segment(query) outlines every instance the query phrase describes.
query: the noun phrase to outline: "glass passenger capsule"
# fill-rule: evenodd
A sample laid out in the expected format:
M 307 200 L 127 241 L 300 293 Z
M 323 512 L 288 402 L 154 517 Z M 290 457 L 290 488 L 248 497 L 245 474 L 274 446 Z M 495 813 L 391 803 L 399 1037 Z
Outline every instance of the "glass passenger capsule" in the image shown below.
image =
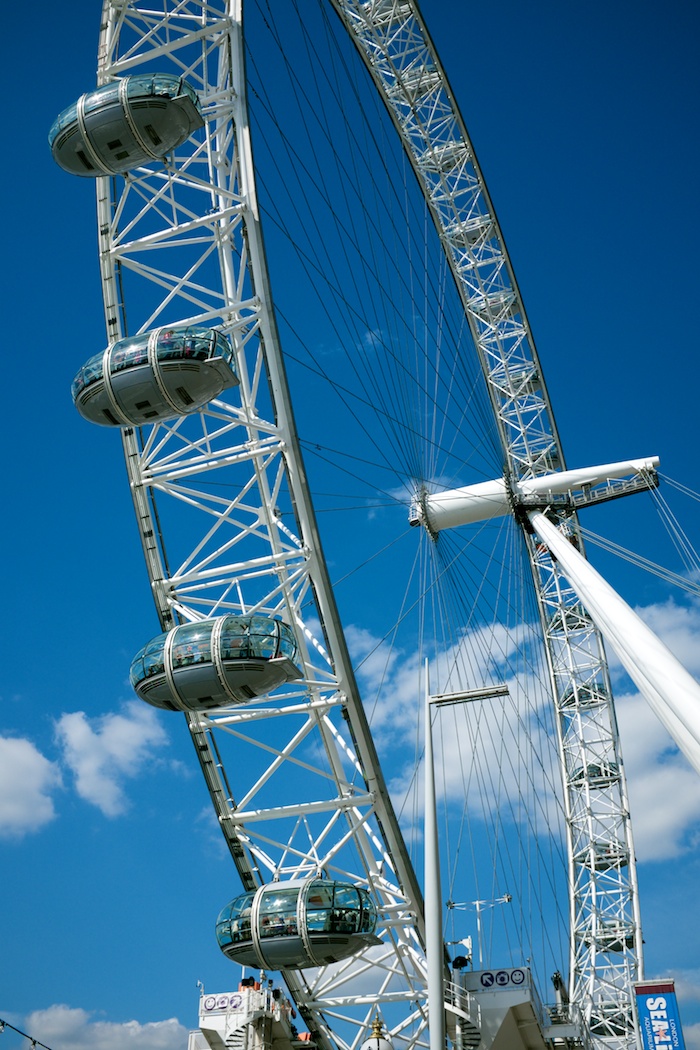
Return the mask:
M 196 326 L 175 326 L 121 339 L 87 361 L 74 378 L 71 389 L 74 402 L 81 415 L 89 421 L 108 426 L 138 425 L 183 415 L 195 411 L 219 395 L 224 388 L 239 384 L 234 369 L 232 348 L 226 336 L 214 329 Z
M 130 681 L 139 697 L 154 706 L 169 710 L 198 711 L 244 703 L 302 676 L 294 663 L 298 648 L 291 629 L 278 619 L 255 614 L 227 616 L 180 625 L 154 638 L 136 654 L 131 666 Z
M 151 74 L 134 75 L 109 83 L 81 96 L 78 101 L 61 112 L 49 131 L 49 143 L 54 159 L 62 168 L 70 173 L 88 177 L 120 173 L 161 158 L 184 142 L 195 129 L 203 125 L 200 102 L 195 91 L 184 79 L 172 74 Z
M 229 959 L 243 965 L 271 970 L 319 966 L 346 958 L 379 941 L 375 934 L 377 915 L 374 903 L 365 889 L 349 884 L 312 877 L 311 879 L 270 883 L 254 891 L 239 895 L 222 910 L 217 920 L 216 935 L 220 948 Z

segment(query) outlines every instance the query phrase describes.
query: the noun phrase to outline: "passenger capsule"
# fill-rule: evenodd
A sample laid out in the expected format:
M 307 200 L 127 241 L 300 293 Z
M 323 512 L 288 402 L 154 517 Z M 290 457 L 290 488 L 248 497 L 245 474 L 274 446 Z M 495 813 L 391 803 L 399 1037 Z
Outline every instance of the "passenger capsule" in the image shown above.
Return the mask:
M 130 674 L 132 684 L 139 697 L 154 706 L 168 710 L 198 711 L 244 703 L 302 676 L 295 663 L 297 648 L 293 633 L 287 625 L 272 617 L 250 614 L 228 616 L 180 625 L 156 637 L 140 650 L 132 662 Z
M 222 951 L 231 960 L 242 965 L 269 970 L 312 967 L 328 964 L 350 957 L 368 946 L 380 943 L 374 932 L 377 924 L 376 908 L 368 892 L 354 885 L 312 877 L 311 879 L 269 883 L 256 891 L 242 894 L 229 903 L 219 915 L 216 926 L 217 940 Z
M 160 159 L 184 142 L 195 129 L 203 125 L 200 102 L 195 91 L 184 79 L 172 74 L 138 74 L 114 81 L 81 96 L 79 100 L 59 114 L 49 132 L 49 143 L 54 159 L 65 170 L 73 174 L 96 177 L 100 175 L 122 173 L 145 163 Z
M 224 388 L 239 384 L 234 369 L 232 348 L 226 336 L 214 329 L 191 326 L 177 326 L 119 340 L 87 361 L 74 378 L 71 389 L 74 402 L 81 415 L 88 420 L 102 425 L 121 426 L 140 425 L 194 412 L 219 395 Z

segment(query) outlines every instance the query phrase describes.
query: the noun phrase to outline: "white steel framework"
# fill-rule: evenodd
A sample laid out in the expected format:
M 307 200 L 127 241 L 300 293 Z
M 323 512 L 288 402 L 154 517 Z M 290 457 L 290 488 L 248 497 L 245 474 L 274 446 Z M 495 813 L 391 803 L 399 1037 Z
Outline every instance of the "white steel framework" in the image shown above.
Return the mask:
M 363 882 L 375 896 L 380 910 L 382 945 L 333 968 L 287 974 L 288 985 L 310 1030 L 322 1046 L 356 1046 L 368 1030 L 373 1012 L 381 1008 L 395 1046 L 424 1043 L 427 1020 L 421 895 L 379 766 L 337 613 L 302 462 L 274 316 L 261 233 L 247 114 L 241 0 L 164 0 L 159 6 L 136 0 L 104 0 L 97 82 L 152 68 L 179 71 L 196 88 L 203 106 L 206 126 L 165 161 L 97 182 L 100 259 L 108 339 L 174 323 L 218 324 L 235 345 L 240 389 L 191 416 L 123 434 L 127 470 L 161 627 L 233 611 L 278 614 L 295 629 L 302 651 L 303 679 L 275 696 L 235 709 L 187 716 L 195 746 L 225 837 L 245 888 L 318 871 Z M 563 458 L 529 326 L 495 216 L 461 118 L 416 6 L 408 0 L 333 1 L 389 109 L 424 193 L 459 290 L 489 390 L 501 440 L 506 484 L 563 470 Z M 526 530 L 556 700 L 568 827 L 571 887 L 571 993 L 601 1044 L 620 1049 L 633 1043 L 630 982 L 641 976 L 641 936 L 628 809 L 609 681 L 600 637 L 544 547 Z M 217 746 L 217 736 L 245 746 L 247 780 L 234 791 Z M 580 545 L 575 510 L 552 508 L 558 527 Z M 463 999 L 459 1015 L 478 1021 L 476 1005 Z M 415 492 L 419 504 L 428 494 L 429 478 Z
M 315 871 L 362 881 L 380 906 L 382 945 L 348 963 L 307 974 L 288 973 L 287 982 L 309 1030 L 320 1044 L 330 1048 L 350 1021 L 349 1046 L 363 1035 L 379 1002 L 389 1020 L 392 1003 L 413 1005 L 395 1026 L 394 1039 L 413 1046 L 426 1028 L 422 903 L 365 720 L 335 608 L 305 480 L 270 300 L 256 201 L 246 110 L 240 4 L 169 2 L 159 14 L 149 4 L 109 2 L 104 7 L 98 78 L 100 84 L 157 62 L 175 66 L 199 92 L 206 120 L 205 133 L 161 166 L 130 172 L 124 180 L 98 179 L 98 216 L 106 324 L 110 340 L 126 334 L 127 314 L 122 292 L 133 274 L 139 279 L 137 331 L 176 321 L 220 325 L 233 341 L 241 384 L 234 404 L 216 400 L 195 416 L 155 426 L 146 433 L 123 430 L 126 463 L 161 626 L 233 611 L 276 613 L 294 627 L 301 646 L 303 682 L 267 703 L 188 719 L 199 759 L 236 866 L 247 889 L 273 878 L 298 878 Z M 213 728 L 248 745 L 248 790 L 234 799 L 212 735 Z M 128 292 L 129 325 L 135 325 Z M 162 541 L 168 531 L 168 562 Z
M 502 443 L 506 485 L 564 469 L 564 460 L 535 345 L 507 251 L 476 157 L 447 80 L 415 4 L 382 0 L 367 3 L 334 1 L 386 102 L 421 184 L 457 284 L 488 385 Z M 642 940 L 628 803 L 610 685 L 601 636 L 547 551 L 526 533 L 549 658 L 553 689 L 559 717 L 562 771 L 568 814 L 572 928 L 570 986 L 571 1000 L 582 1005 L 593 1034 L 607 1046 L 631 1046 L 635 1040 L 630 982 L 642 976 Z M 552 509 L 560 529 L 582 546 L 574 511 Z M 589 771 L 602 768 L 609 772 L 606 777 L 591 777 Z

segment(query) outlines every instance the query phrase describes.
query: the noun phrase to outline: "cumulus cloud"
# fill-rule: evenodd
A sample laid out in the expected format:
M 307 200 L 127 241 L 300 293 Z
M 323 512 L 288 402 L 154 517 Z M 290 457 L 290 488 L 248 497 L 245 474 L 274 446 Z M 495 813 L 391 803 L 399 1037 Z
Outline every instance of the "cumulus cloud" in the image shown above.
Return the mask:
M 636 612 L 665 643 L 687 670 L 697 677 L 700 673 L 700 605 L 693 603 L 680 605 L 671 599 L 663 603 L 658 603 L 643 607 L 637 607 Z
M 466 798 L 474 798 L 474 820 L 491 821 L 490 806 L 483 808 L 483 798 L 497 800 L 498 820 L 513 826 L 527 824 L 532 832 L 561 831 L 561 805 L 558 761 L 555 754 L 553 721 L 541 718 L 546 692 L 528 671 L 527 652 L 533 639 L 526 626 L 516 632 L 496 627 L 465 632 L 455 646 L 431 656 L 431 689 L 446 693 L 464 688 L 464 682 L 505 684 L 509 693 L 472 704 L 449 705 L 435 718 L 434 739 L 436 772 L 440 795 L 462 807 Z M 365 704 L 380 755 L 391 760 L 389 787 L 405 830 L 411 836 L 419 835 L 423 804 L 422 767 L 416 773 L 416 762 L 423 750 L 424 693 L 423 660 L 416 652 L 405 654 L 363 629 L 352 627 L 346 633 L 365 699 Z M 520 664 L 520 673 L 514 673 L 511 661 Z
M 636 850 L 639 861 L 652 861 L 680 855 L 697 846 L 700 835 L 700 780 L 678 749 L 647 703 L 630 685 L 613 651 L 608 647 L 609 662 L 616 682 L 616 708 L 629 791 Z M 636 611 L 695 678 L 700 677 L 700 607 L 697 602 L 682 604 L 670 599 L 665 602 L 636 607 Z
M 152 761 L 155 750 L 166 743 L 167 737 L 157 718 L 156 712 L 135 701 L 126 704 L 120 713 L 111 713 L 90 721 L 84 712 L 64 713 L 56 724 L 56 739 L 62 751 L 63 760 L 74 776 L 76 789 L 80 797 L 96 806 L 107 816 L 118 816 L 127 810 L 128 804 L 124 789 L 124 781 L 139 776 L 146 764 Z
M 700 969 L 675 972 L 675 985 L 680 1007 L 681 1023 L 686 1012 L 687 1004 L 700 1002 Z M 683 1032 L 686 1046 L 686 1050 L 700 1050 L 700 1021 L 692 1024 L 683 1025 Z M 652 980 L 655 975 L 651 975 Z
M 54 819 L 56 815 L 52 795 L 61 785 L 61 776 L 58 767 L 43 756 L 33 743 L 26 739 L 0 737 L 0 838 L 20 838 L 28 833 L 35 832 Z
M 627 777 L 636 853 L 640 861 L 663 860 L 679 855 L 696 845 L 700 827 L 700 778 L 679 752 L 651 709 L 638 693 L 619 697 L 616 704 L 623 753 Z
M 186 1050 L 189 1031 L 174 1018 L 142 1024 L 136 1021 L 117 1023 L 92 1019 L 92 1015 L 85 1010 L 62 1005 L 54 1005 L 46 1009 L 35 1011 L 27 1016 L 23 1028 L 54 1050 L 123 1050 L 128 1047 L 132 1050 Z
M 675 974 L 675 985 L 677 994 L 680 1000 L 687 1001 L 695 1001 L 700 1002 L 700 969 L 686 970 L 680 971 Z M 650 979 L 655 979 L 653 974 Z
M 638 693 L 618 697 L 616 704 L 625 770 L 627 774 L 636 851 L 639 861 L 660 860 L 675 857 L 696 846 L 700 832 L 700 778 L 680 753 L 652 710 Z
M 688 1026 L 683 1025 L 683 1032 L 686 1048 L 686 1050 L 700 1050 L 700 1023 L 696 1023 Z
M 558 773 L 544 758 L 548 750 L 547 727 L 539 722 L 539 713 L 546 705 L 545 690 L 528 672 L 527 665 L 515 673 L 510 666 L 514 652 L 526 650 L 529 643 L 526 629 L 517 637 L 495 628 L 496 635 L 484 640 L 479 631 L 467 633 L 451 651 L 431 656 L 431 676 L 443 683 L 445 692 L 460 687 L 449 680 L 448 668 L 470 666 L 473 678 L 487 681 L 494 674 L 509 685 L 509 700 L 476 705 L 469 714 L 473 721 L 466 740 L 454 731 L 435 744 L 443 794 L 456 799 L 465 796 L 469 775 L 494 797 L 508 797 L 521 773 L 507 765 L 519 746 L 515 736 L 530 736 L 533 751 L 539 750 L 544 762 L 539 772 L 535 766 L 527 786 L 529 818 L 537 825 L 555 823 L 556 796 L 560 796 Z M 617 683 L 617 710 L 628 782 L 637 855 L 641 861 L 654 861 L 680 855 L 696 847 L 700 838 L 700 781 L 642 698 L 632 690 L 613 654 L 609 654 Z M 420 821 L 422 789 L 416 779 L 414 760 L 421 750 L 422 703 L 421 660 L 416 653 L 401 653 L 363 629 L 352 628 L 347 632 L 375 738 L 382 755 L 402 753 L 406 764 L 392 767 L 391 791 L 404 814 Z M 680 605 L 671 600 L 636 610 L 693 674 L 700 675 L 700 605 Z M 465 745 L 476 756 L 471 774 L 463 772 L 469 764 L 461 752 Z M 496 645 L 496 661 L 487 661 L 483 654 Z M 531 707 L 524 704 L 525 692 L 531 696 Z

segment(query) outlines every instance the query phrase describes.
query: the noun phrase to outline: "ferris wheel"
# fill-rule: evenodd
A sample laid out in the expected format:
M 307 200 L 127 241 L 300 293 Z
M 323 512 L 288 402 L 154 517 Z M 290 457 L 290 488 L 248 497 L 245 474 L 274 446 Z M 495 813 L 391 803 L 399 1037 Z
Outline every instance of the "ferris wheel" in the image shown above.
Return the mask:
M 463 973 L 530 966 L 540 985 L 554 970 L 567 972 L 566 1013 L 601 1046 L 624 1049 L 635 1043 L 631 986 L 642 974 L 640 917 L 626 786 L 603 644 L 565 558 L 582 549 L 578 509 L 656 485 L 654 459 L 567 472 L 532 335 L 498 223 L 462 119 L 417 7 L 411 0 L 333 0 L 315 39 L 302 19 L 280 32 L 269 11 L 244 37 L 241 2 L 104 0 L 96 89 L 60 115 L 50 135 L 56 159 L 71 172 L 97 178 L 99 247 L 108 344 L 78 370 L 72 392 L 84 417 L 119 430 L 161 633 L 146 643 L 132 665 L 133 686 L 147 703 L 183 713 L 242 887 L 219 917 L 218 938 L 227 956 L 243 965 L 282 972 L 312 1039 L 326 1050 L 358 1046 L 379 1013 L 395 1048 L 426 1045 L 428 1026 L 424 908 L 415 866 L 421 851 L 413 762 L 397 762 L 427 684 L 419 669 L 429 658 L 432 694 L 446 708 L 434 721 L 442 746 L 446 841 L 470 839 L 475 859 L 467 876 L 450 852 L 447 909 L 454 967 L 445 987 L 449 1032 L 465 1046 L 480 1044 L 481 1003 Z M 276 105 L 267 91 L 275 61 L 296 87 L 296 57 L 324 38 L 334 58 L 316 76 L 317 102 L 281 87 Z M 370 117 L 369 132 L 348 132 L 350 104 Z M 316 123 L 321 147 L 303 140 L 303 128 Z M 359 61 L 341 90 L 338 78 L 357 54 Z M 257 52 L 254 37 L 265 30 L 268 52 Z M 391 793 L 381 769 L 393 755 Z M 396 159 L 388 159 L 385 133 L 393 133 Z M 318 525 L 334 512 L 332 530 Z M 303 101 L 311 114 L 296 122 Z

